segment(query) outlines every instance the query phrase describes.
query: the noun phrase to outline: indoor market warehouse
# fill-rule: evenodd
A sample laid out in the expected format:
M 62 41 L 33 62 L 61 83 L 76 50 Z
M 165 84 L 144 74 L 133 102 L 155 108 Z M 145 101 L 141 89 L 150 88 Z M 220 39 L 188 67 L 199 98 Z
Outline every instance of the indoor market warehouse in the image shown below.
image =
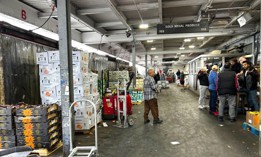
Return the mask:
M 0 156 L 7 157 L 113 157 L 261 157 L 260 114 L 260 0 L 8 0 L 0 0 Z

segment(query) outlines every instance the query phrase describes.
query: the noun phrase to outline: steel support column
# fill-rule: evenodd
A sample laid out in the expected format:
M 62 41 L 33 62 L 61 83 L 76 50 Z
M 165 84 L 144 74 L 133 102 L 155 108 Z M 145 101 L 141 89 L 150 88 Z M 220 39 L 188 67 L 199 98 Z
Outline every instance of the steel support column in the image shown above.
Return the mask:
M 132 57 L 133 69 L 132 69 L 135 74 L 133 80 L 133 88 L 135 88 L 136 84 L 136 45 L 135 41 L 136 43 L 135 38 L 133 34 L 132 48 Z
M 71 133 L 69 127 L 69 106 L 74 100 L 73 79 L 72 58 L 71 36 L 71 24 L 70 9 L 71 11 L 70 4 L 70 0 L 59 0 L 57 1 L 58 11 L 58 21 L 59 43 L 60 61 L 60 65 L 61 87 L 61 93 L 62 115 L 62 120 L 63 142 L 63 156 L 66 157 L 69 155 L 70 151 L 70 143 L 69 145 L 70 139 L 70 135 Z

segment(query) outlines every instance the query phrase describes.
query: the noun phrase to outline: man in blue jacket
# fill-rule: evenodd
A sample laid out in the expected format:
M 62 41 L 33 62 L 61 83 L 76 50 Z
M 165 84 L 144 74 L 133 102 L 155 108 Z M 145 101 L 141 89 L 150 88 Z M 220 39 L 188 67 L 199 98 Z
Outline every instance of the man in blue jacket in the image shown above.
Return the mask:
M 214 115 L 217 116 L 218 116 L 218 112 L 216 110 L 217 95 L 216 86 L 218 75 L 217 76 L 218 66 L 213 64 L 212 69 L 210 73 L 208 78 L 209 82 L 210 99 L 209 104 L 209 113 Z

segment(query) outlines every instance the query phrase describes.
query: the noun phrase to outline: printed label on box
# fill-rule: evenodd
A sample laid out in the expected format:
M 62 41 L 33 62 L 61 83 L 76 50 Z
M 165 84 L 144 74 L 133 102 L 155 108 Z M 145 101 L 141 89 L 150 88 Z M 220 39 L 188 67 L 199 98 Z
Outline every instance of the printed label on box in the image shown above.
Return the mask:
M 48 64 L 48 53 L 46 52 L 42 52 L 40 53 L 36 53 L 36 60 L 37 64 Z
M 60 57 L 59 59 L 60 56 L 59 51 L 49 51 L 48 53 L 48 57 L 49 63 L 56 62 L 60 62 Z

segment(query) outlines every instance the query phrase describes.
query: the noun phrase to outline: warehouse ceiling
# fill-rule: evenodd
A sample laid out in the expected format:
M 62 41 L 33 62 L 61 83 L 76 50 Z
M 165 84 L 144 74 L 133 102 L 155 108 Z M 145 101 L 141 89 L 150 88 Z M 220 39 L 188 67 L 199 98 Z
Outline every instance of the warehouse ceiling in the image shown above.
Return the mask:
M 81 42 L 109 53 L 115 55 L 122 57 L 127 60 L 131 60 L 132 45 L 133 37 L 135 38 L 136 51 L 138 63 L 145 64 L 143 59 L 145 54 L 151 55 L 152 59 L 159 60 L 164 57 L 180 57 L 180 64 L 184 64 L 189 60 L 201 54 L 206 53 L 218 48 L 221 49 L 223 44 L 229 40 L 254 32 L 258 29 L 260 18 L 260 0 L 71 0 L 71 27 L 74 33 L 80 33 L 81 37 Z M 192 33 L 157 34 L 157 24 L 179 24 L 195 22 L 200 22 L 205 20 L 209 25 L 209 32 Z M 45 20 L 51 15 L 53 2 L 52 0 L 20 0 L 19 2 L 37 10 L 39 19 Z M 250 16 L 251 18 L 242 28 L 237 21 L 241 16 Z M 149 25 L 149 29 L 140 29 L 139 26 L 142 22 Z M 56 8 L 52 14 L 52 21 L 57 20 L 57 11 Z M 191 39 L 191 42 L 185 42 L 184 39 Z M 194 48 L 188 48 L 194 44 Z M 179 49 L 184 46 L 184 50 Z

